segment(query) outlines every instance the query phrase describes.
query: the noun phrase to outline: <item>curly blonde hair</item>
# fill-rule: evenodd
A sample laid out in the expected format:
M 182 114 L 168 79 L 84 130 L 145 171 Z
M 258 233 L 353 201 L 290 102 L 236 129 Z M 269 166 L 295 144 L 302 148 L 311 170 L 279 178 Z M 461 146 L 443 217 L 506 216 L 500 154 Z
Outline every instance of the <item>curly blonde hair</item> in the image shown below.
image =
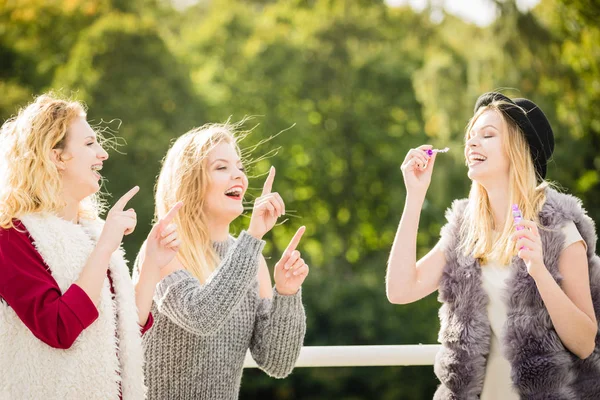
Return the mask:
M 80 102 L 61 98 L 52 92 L 37 97 L 32 103 L 19 110 L 18 115 L 6 121 L 0 129 L 0 227 L 7 229 L 14 227 L 13 220 L 30 213 L 41 212 L 57 213 L 66 206 L 62 196 L 62 182 L 60 173 L 50 156 L 52 149 L 65 149 L 68 127 L 77 118 L 86 118 L 86 107 Z M 101 210 L 101 202 L 97 193 L 81 201 L 79 209 L 79 217 L 93 219 L 97 218 Z

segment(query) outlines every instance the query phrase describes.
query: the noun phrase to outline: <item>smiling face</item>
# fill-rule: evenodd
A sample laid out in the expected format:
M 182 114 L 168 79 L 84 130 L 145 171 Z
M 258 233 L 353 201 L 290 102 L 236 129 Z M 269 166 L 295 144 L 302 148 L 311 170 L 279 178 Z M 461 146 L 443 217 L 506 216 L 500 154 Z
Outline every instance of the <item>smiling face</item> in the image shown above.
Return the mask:
M 205 210 L 210 219 L 217 219 L 229 223 L 243 213 L 243 198 L 248 186 L 248 180 L 244 171 L 243 165 L 235 146 L 231 143 L 225 142 L 221 142 L 212 149 L 209 153 L 206 162 L 206 166 L 209 180 L 206 191 L 205 198 Z
M 107 153 L 98 142 L 96 134 L 86 121 L 84 117 L 77 117 L 69 126 L 66 137 L 64 149 L 53 149 L 53 157 L 61 174 L 63 193 L 64 197 L 78 202 L 99 191 L 101 176 L 98 171 L 102 170 L 102 164 L 108 157 Z
M 484 185 L 488 184 L 498 179 L 507 179 L 509 175 L 510 163 L 504 147 L 503 142 L 507 134 L 506 129 L 506 124 L 499 111 L 490 109 L 485 111 L 475 120 L 467 134 L 465 149 L 465 156 L 469 170 L 468 171 L 468 177 L 472 180 Z

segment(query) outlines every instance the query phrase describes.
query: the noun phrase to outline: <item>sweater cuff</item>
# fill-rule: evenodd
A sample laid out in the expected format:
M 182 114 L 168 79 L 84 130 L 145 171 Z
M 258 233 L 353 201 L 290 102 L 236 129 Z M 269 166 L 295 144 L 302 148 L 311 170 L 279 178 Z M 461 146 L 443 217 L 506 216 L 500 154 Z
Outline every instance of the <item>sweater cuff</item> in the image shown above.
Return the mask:
M 76 317 L 80 323 L 83 329 L 85 329 L 93 323 L 98 318 L 99 313 L 95 305 L 84 290 L 76 284 L 72 284 L 62 296 L 62 303 L 67 306 Z
M 182 270 L 178 270 L 168 275 L 162 279 L 156 287 L 155 294 L 155 299 L 161 300 L 166 294 L 170 286 L 174 285 L 181 281 L 192 278 L 196 279 L 186 270 Z
M 291 314 L 297 313 L 299 309 L 303 308 L 302 299 L 302 287 L 295 294 L 291 295 L 285 295 L 279 294 L 276 288 L 274 288 L 273 301 L 272 305 L 273 313 L 282 313 L 286 315 Z
M 242 231 L 237 239 L 238 245 L 247 248 L 249 253 L 258 256 L 262 251 L 266 243 L 264 240 L 258 239 L 251 235 L 246 231 Z

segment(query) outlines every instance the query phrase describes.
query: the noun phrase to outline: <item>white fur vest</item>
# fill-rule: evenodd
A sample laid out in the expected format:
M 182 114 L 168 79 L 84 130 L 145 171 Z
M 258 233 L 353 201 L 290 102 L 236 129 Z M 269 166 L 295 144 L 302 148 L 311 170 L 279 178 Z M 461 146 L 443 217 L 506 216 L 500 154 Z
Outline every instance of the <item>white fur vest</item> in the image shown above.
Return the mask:
M 4 303 L 0 303 L 0 399 L 45 399 L 102 400 L 119 399 L 119 382 L 124 400 L 145 399 L 145 389 L 143 375 L 143 354 L 134 291 L 122 250 L 118 249 L 112 256 L 109 265 L 115 293 L 113 301 L 108 278 L 104 282 L 98 307 L 99 317 L 88 328 L 84 330 L 69 349 L 52 348 L 35 337 L 16 315 L 12 309 Z M 51 273 L 63 293 L 77 280 L 102 230 L 103 220 L 87 221 L 78 225 L 49 214 L 31 214 L 20 218 L 33 239 L 36 248 L 49 267 Z
M 511 270 L 507 283 L 507 318 L 503 343 L 506 356 L 511 365 L 511 378 L 522 399 L 554 399 L 559 400 L 600 399 L 600 336 L 596 336 L 596 347 L 592 355 L 583 361 L 565 348 L 556 332 L 533 279 L 528 274 L 524 262 L 515 256 L 510 266 Z M 491 331 L 486 309 L 488 298 L 482 286 L 481 268 L 478 261 L 459 252 L 460 229 L 467 200 L 456 200 L 447 213 L 448 223 L 442 230 L 442 240 L 446 249 L 447 262 L 440 282 L 439 299 L 443 304 L 439 312 L 441 323 L 439 338 L 442 348 L 436 358 L 434 369 L 441 383 L 434 398 L 470 400 L 479 398 L 483 385 Z M 549 229 L 540 231 L 543 247 L 545 265 L 558 283 L 562 280 L 558 267 L 558 261 L 564 237 L 560 229 L 568 220 L 573 221 L 587 245 L 591 291 L 595 313 L 600 318 L 600 258 L 594 254 L 597 239 L 593 222 L 586 214 L 577 198 L 547 188 L 547 199 L 540 214 L 540 224 Z

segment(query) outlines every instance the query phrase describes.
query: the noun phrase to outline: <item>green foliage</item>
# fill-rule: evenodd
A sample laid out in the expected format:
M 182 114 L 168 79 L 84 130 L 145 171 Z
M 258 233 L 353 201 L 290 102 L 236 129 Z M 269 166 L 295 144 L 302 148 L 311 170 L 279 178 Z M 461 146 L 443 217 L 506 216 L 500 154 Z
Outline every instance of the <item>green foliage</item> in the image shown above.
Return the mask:
M 412 305 L 394 306 L 386 301 L 384 285 L 386 262 L 403 206 L 405 192 L 399 167 L 408 149 L 426 142 L 452 150 L 438 159 L 432 185 L 422 213 L 417 255 L 422 256 L 437 242 L 444 212 L 453 199 L 466 196 L 469 186 L 463 159 L 463 133 L 476 97 L 484 91 L 508 87 L 507 94 L 529 97 L 540 104 L 556 129 L 556 151 L 548 176 L 582 199 L 593 219 L 600 219 L 600 114 L 600 31 L 596 24 L 598 9 L 593 1 L 544 0 L 530 13 L 521 13 L 513 1 L 498 2 L 501 14 L 495 23 L 484 29 L 447 15 L 439 25 L 430 22 L 427 8 L 421 15 L 408 8 L 389 8 L 383 1 L 299 0 L 284 2 L 261 0 L 246 2 L 230 0 L 201 1 L 181 11 L 172 7 L 170 2 L 157 0 L 115 1 L 0 1 L 0 117 L 6 119 L 36 94 L 51 88 L 71 92 L 89 105 L 89 119 L 127 141 L 105 165 L 106 190 L 114 195 L 110 203 L 135 184 L 142 190 L 131 202 L 138 215 L 138 230 L 124 241 L 128 256 L 132 261 L 151 224 L 154 181 L 170 141 L 194 126 L 254 115 L 257 126 L 241 146 L 249 147 L 280 132 L 278 136 L 262 144 L 253 154 L 250 200 L 259 194 L 265 173 L 272 163 L 278 169 L 274 187 L 286 201 L 289 220 L 271 232 L 265 254 L 273 266 L 298 225 L 308 226 L 301 249 L 312 270 L 302 290 L 309 324 L 305 345 L 357 345 L 435 343 L 439 327 L 435 294 Z M 241 398 L 305 399 L 430 399 L 437 383 L 431 367 L 297 369 L 291 377 L 277 381 L 256 370 L 245 371 Z M 233 225 L 236 232 L 246 227 L 248 214 Z M 260 160 L 260 156 L 279 149 L 276 156 Z

